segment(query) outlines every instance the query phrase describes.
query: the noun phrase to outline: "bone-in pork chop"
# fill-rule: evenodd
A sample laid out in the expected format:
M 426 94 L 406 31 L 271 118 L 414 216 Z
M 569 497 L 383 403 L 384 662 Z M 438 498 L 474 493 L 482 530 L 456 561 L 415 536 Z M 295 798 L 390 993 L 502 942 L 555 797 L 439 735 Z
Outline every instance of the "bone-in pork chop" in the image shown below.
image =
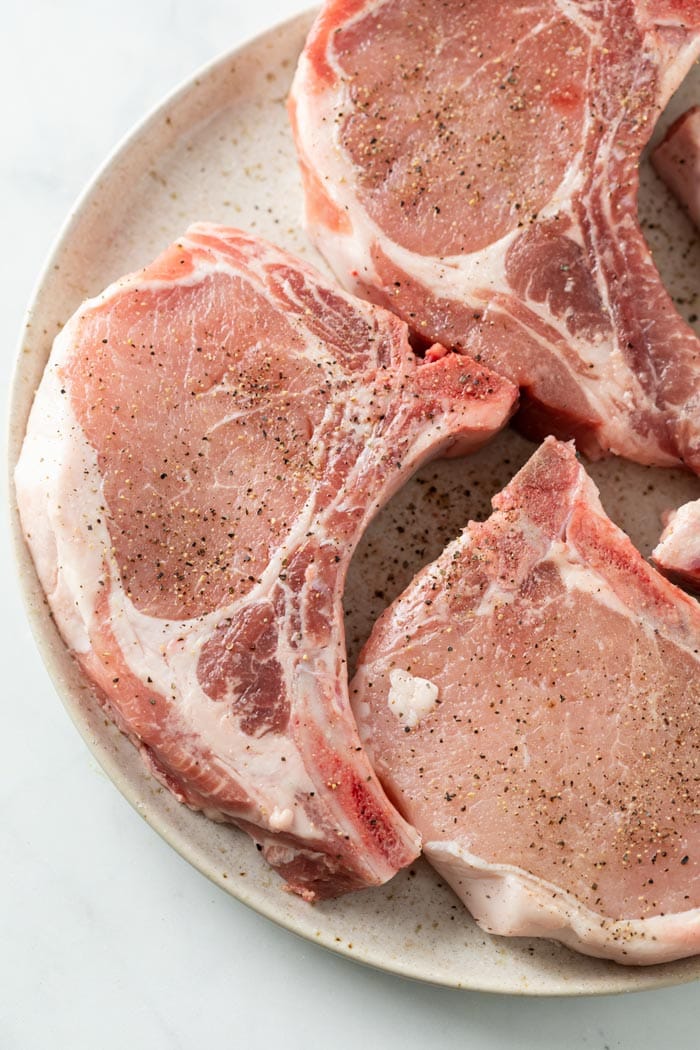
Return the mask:
M 525 5 L 517 0 L 328 0 L 313 26 L 299 65 L 289 105 L 306 194 L 306 222 L 310 235 L 345 285 L 400 314 L 421 337 L 465 350 L 517 383 L 524 393 L 519 423 L 529 434 L 573 437 L 590 457 L 613 452 L 643 463 L 670 464 L 682 461 L 700 473 L 700 342 L 677 312 L 660 279 L 637 221 L 638 160 L 658 115 L 700 51 L 700 4 L 695 0 L 536 0 Z
M 350 556 L 369 519 L 418 463 L 440 452 L 463 451 L 484 441 L 508 419 L 516 393 L 509 383 L 455 354 L 424 366 L 413 356 L 403 322 L 332 287 L 314 270 L 274 247 L 235 230 L 199 223 L 144 270 L 126 277 L 80 308 L 57 339 L 33 408 L 15 480 L 23 527 L 58 628 L 111 716 L 139 748 L 155 776 L 188 805 L 248 830 L 291 889 L 312 900 L 383 882 L 418 853 L 418 839 L 387 800 L 361 747 L 348 703 L 341 593 Z
M 595 488 L 569 447 L 549 438 L 494 502 L 494 513 L 484 524 L 473 523 L 416 579 L 374 626 L 350 690 L 361 737 L 391 798 L 422 835 L 425 853 L 486 930 L 497 934 L 553 937 L 586 953 L 629 963 L 656 963 L 700 952 L 700 607 L 651 568 L 603 512 Z

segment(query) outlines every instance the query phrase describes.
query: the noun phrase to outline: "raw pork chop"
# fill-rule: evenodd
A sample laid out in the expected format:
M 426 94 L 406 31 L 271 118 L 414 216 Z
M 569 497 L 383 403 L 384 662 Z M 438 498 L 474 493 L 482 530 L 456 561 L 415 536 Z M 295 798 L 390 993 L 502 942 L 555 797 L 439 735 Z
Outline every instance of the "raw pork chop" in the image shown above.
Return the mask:
M 700 342 L 678 314 L 659 277 L 637 221 L 638 159 L 660 112 L 700 51 L 700 3 L 696 0 L 503 0 L 328 0 L 314 24 L 297 71 L 290 104 L 305 189 L 307 230 L 343 283 L 401 315 L 424 339 L 463 349 L 519 384 L 525 394 L 518 422 L 528 434 L 571 436 L 590 457 L 612 451 L 643 463 L 671 464 L 683 461 L 700 473 Z
M 651 162 L 656 171 L 679 201 L 686 209 L 696 225 L 700 227 L 700 106 L 694 106 L 672 124 L 661 143 L 655 148 L 651 155 Z
M 471 524 L 380 618 L 363 652 L 350 693 L 362 738 L 392 800 L 423 836 L 425 854 L 487 930 L 498 934 L 553 937 L 586 953 L 629 963 L 656 963 L 700 952 L 700 606 L 653 571 L 601 509 L 597 491 L 568 446 L 549 439 L 493 502 L 495 510 L 488 522 Z
M 677 511 L 669 515 L 669 519 L 657 545 L 652 553 L 653 560 L 665 574 L 687 588 L 700 593 L 700 501 L 694 501 L 683 506 Z
M 341 594 L 350 556 L 370 517 L 420 461 L 441 451 L 471 448 L 485 440 L 507 420 L 515 395 L 511 385 L 455 355 L 420 367 L 408 345 L 405 325 L 393 316 L 332 288 L 316 272 L 273 246 L 231 229 L 199 223 L 146 269 L 120 280 L 80 309 L 59 336 L 33 408 L 16 477 L 23 526 L 60 632 L 116 722 L 140 749 L 153 773 L 183 801 L 217 819 L 230 819 L 250 833 L 291 888 L 311 900 L 382 882 L 417 855 L 419 840 L 387 801 L 360 746 L 348 704 Z

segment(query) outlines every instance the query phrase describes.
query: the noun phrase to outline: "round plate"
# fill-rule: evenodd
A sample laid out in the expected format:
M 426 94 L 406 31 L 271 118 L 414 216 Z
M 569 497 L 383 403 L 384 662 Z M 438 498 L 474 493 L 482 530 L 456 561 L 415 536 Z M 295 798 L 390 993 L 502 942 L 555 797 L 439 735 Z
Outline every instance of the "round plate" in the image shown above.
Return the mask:
M 11 407 L 10 468 L 14 468 L 32 399 L 55 335 L 84 298 L 96 294 L 113 279 L 145 264 L 195 220 L 210 220 L 251 229 L 319 264 L 300 227 L 301 193 L 285 105 L 290 80 L 312 16 L 307 14 L 280 26 L 208 67 L 174 94 L 128 137 L 89 187 L 66 224 L 38 286 L 21 344 Z M 220 887 L 279 924 L 337 952 L 401 975 L 463 988 L 524 994 L 578 994 L 640 990 L 700 977 L 700 958 L 635 970 L 579 955 L 551 941 L 495 938 L 483 933 L 431 869 L 421 861 L 383 887 L 313 906 L 283 891 L 281 881 L 265 866 L 247 836 L 188 811 L 147 774 L 132 746 L 107 720 L 56 632 L 14 514 L 14 531 L 23 590 L 36 639 L 63 702 L 94 755 L 123 794 L 163 838 Z M 400 492 L 369 530 L 354 560 L 346 593 L 348 643 L 352 659 L 379 612 L 469 519 L 487 515 L 490 497 L 503 486 L 532 451 L 532 446 L 508 431 L 477 456 L 428 466 Z M 676 471 L 651 470 L 615 460 L 591 467 L 610 514 L 647 554 L 658 534 L 660 511 L 698 495 L 698 480 Z M 700 254 L 687 221 L 647 169 L 644 196 L 650 243 L 686 315 L 694 313 Z M 687 83 L 673 107 L 674 114 L 687 105 L 693 87 Z

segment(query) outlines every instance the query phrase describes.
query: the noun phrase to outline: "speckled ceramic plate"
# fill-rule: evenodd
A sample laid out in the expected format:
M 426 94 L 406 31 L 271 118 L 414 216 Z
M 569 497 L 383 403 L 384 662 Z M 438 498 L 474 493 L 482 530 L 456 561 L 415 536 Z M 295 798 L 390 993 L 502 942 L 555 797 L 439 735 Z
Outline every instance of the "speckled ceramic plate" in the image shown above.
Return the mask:
M 295 64 L 312 16 L 306 15 L 278 27 L 207 68 L 164 103 L 121 146 L 88 189 L 71 216 L 45 269 L 23 333 L 13 394 L 9 467 L 14 467 L 32 398 L 56 333 L 84 298 L 95 294 L 116 277 L 145 264 L 197 218 L 246 227 L 318 263 L 300 228 L 301 193 L 284 103 Z M 281 925 L 335 951 L 398 974 L 462 988 L 525 994 L 577 994 L 632 991 L 699 978 L 700 958 L 635 970 L 578 955 L 550 941 L 494 938 L 479 930 L 453 895 L 422 861 L 386 886 L 313 907 L 282 891 L 280 880 L 265 867 L 247 836 L 188 811 L 148 776 L 132 746 L 108 723 L 61 641 L 50 618 L 15 517 L 17 552 L 25 598 L 37 641 L 61 697 L 86 742 L 115 784 L 158 833 L 217 885 Z M 354 561 L 346 595 L 348 641 L 352 659 L 381 609 L 402 589 L 420 566 L 433 558 L 470 518 L 486 516 L 491 495 L 502 487 L 531 452 L 532 446 L 508 431 L 476 457 L 428 466 L 400 492 L 370 529 Z M 648 469 L 611 460 L 591 468 L 609 512 L 647 554 L 658 535 L 660 511 L 700 494 L 697 480 L 679 472 Z M 651 173 L 645 169 L 643 215 L 654 252 L 681 310 L 695 321 L 700 250 L 691 227 Z M 671 106 L 675 114 L 700 96 L 700 76 L 693 76 Z

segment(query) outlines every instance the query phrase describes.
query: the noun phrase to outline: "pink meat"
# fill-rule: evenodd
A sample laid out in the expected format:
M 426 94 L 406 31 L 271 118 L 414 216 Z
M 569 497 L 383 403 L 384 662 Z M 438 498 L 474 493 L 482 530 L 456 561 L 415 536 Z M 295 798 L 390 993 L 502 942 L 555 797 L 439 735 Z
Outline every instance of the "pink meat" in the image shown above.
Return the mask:
M 664 574 L 686 588 L 700 594 L 700 501 L 695 501 L 683 506 L 678 510 L 669 515 L 669 519 L 657 545 L 652 553 L 652 559 Z
M 530 3 L 447 0 L 327 0 L 313 27 L 298 68 L 289 106 L 306 194 L 306 222 L 310 235 L 344 284 L 401 315 L 423 339 L 462 349 L 520 385 L 524 395 L 518 423 L 529 434 L 575 437 L 580 448 L 592 457 L 613 452 L 643 463 L 683 463 L 700 472 L 700 342 L 677 312 L 660 279 L 636 219 L 638 161 L 658 115 L 700 52 L 700 3 L 696 0 L 534 0 Z
M 700 228 L 700 106 L 694 106 L 672 124 L 663 140 L 652 153 L 651 160 L 657 172 L 687 211 L 696 225 Z M 652 556 L 659 568 L 668 576 L 689 589 L 700 592 L 700 500 L 684 506 L 671 517 Z
M 695 224 L 700 227 L 700 106 L 694 106 L 672 124 L 664 138 L 651 154 L 651 162 L 656 171 L 678 200 L 686 209 Z
M 387 800 L 360 745 L 348 702 L 341 597 L 350 556 L 369 519 L 417 464 L 441 452 L 466 450 L 483 442 L 506 422 L 516 391 L 482 366 L 453 356 L 420 366 L 408 345 L 406 326 L 393 316 L 332 288 L 314 270 L 269 244 L 228 228 L 199 224 L 144 270 L 126 277 L 80 308 L 57 339 L 33 408 L 15 480 L 23 526 L 57 625 L 110 715 L 139 748 L 154 774 L 186 804 L 248 830 L 291 889 L 312 900 L 383 882 L 417 855 L 419 840 Z
M 553 937 L 586 953 L 629 963 L 656 963 L 700 952 L 700 607 L 653 570 L 603 512 L 596 489 L 569 447 L 549 438 L 494 502 L 494 513 L 484 524 L 473 523 L 409 587 L 378 621 L 361 657 L 350 695 L 362 739 L 392 801 L 423 836 L 425 854 L 488 931 L 504 935 Z

